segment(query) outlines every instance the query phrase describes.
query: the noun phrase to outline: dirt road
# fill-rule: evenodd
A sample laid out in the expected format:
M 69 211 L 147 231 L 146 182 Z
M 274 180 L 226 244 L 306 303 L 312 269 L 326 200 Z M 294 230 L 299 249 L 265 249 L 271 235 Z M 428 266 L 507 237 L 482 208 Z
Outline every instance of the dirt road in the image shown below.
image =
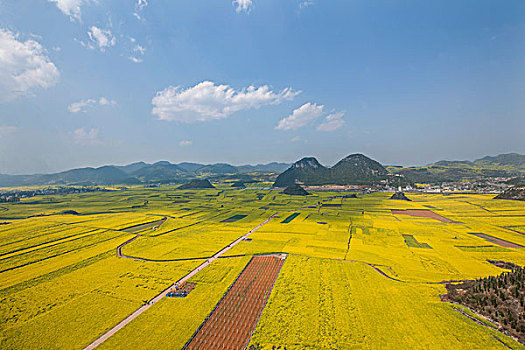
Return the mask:
M 131 314 L 118 324 L 84 348 L 86 350 L 94 349 L 122 328 L 132 321 L 138 316 L 154 304 L 164 298 L 173 286 L 171 286 Z M 173 284 L 182 283 L 188 280 L 211 263 L 254 232 L 267 223 L 275 216 L 279 213 L 276 213 L 244 235 L 233 242 L 214 255 L 178 281 Z

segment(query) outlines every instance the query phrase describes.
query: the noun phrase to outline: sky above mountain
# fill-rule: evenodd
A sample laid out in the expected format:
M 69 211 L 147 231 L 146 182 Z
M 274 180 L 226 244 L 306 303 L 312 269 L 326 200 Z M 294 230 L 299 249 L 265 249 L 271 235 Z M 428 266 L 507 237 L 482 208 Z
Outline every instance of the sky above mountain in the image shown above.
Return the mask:
M 126 0 L 0 0 L 0 173 L 10 174 L 59 171 L 75 167 L 160 160 L 242 164 L 276 161 L 292 162 L 304 156 L 314 156 L 329 166 L 350 153 L 362 152 L 384 164 L 427 164 L 440 159 L 473 159 L 490 154 L 525 151 L 525 1 L 470 0 L 460 1 L 235 0 L 191 1 Z

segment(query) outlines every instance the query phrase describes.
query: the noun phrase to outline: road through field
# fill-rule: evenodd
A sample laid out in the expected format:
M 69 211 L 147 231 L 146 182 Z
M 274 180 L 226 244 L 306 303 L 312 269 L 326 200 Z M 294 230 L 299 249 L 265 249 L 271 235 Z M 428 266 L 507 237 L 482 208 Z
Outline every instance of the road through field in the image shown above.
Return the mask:
M 132 321 L 138 316 L 164 297 L 165 297 L 173 286 L 170 286 L 146 304 L 142 306 L 118 324 L 84 348 L 86 350 L 94 349 L 122 328 Z M 267 223 L 279 213 L 275 213 L 266 220 L 247 233 L 225 247 L 185 276 L 178 280 L 175 284 L 184 282 L 188 280 L 200 271 L 224 254 L 233 247 L 242 241 L 254 232 Z

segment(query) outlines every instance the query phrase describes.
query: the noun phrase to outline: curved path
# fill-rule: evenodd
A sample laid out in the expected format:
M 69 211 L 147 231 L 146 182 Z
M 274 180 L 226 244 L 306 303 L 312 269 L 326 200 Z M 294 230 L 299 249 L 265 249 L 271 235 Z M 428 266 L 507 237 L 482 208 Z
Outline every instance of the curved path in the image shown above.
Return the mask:
M 142 306 L 118 324 L 84 348 L 86 350 L 94 349 L 122 328 L 132 321 L 138 316 L 154 304 L 159 301 L 167 295 L 173 286 L 172 285 L 151 300 L 146 304 Z M 182 283 L 188 280 L 200 271 L 209 265 L 215 260 L 246 238 L 251 234 L 267 223 L 279 213 L 276 213 L 247 233 L 236 240 L 221 250 L 178 281 L 173 285 Z M 124 245 L 137 238 L 135 236 L 133 239 L 129 240 L 119 247 L 120 248 Z

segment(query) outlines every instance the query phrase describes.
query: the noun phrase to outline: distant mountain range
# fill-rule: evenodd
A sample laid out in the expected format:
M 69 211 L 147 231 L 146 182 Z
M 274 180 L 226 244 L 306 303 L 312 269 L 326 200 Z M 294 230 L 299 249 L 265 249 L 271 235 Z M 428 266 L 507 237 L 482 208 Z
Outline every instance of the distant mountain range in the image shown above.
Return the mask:
M 358 185 L 388 183 L 393 184 L 418 183 L 435 183 L 447 181 L 469 180 L 494 177 L 525 177 L 525 155 L 510 153 L 496 156 L 487 156 L 474 161 L 440 161 L 423 167 L 383 166 L 378 162 L 362 154 L 352 154 L 330 167 L 323 166 L 314 157 L 306 157 L 292 164 L 274 162 L 266 164 L 235 166 L 223 163 L 209 164 L 190 163 L 186 162 L 175 164 L 165 161 L 153 163 L 138 162 L 123 166 L 104 166 L 97 168 L 80 168 L 52 174 L 14 175 L 0 175 L 0 187 L 39 185 L 60 185 L 64 184 L 89 185 L 141 184 L 156 183 L 180 183 L 197 178 L 226 178 L 235 180 L 250 181 L 250 174 L 280 174 L 274 183 L 275 187 L 286 187 L 296 183 L 311 185 L 336 184 L 340 185 L 353 184 Z
M 494 177 L 512 177 L 525 175 L 525 155 L 514 153 L 508 153 L 495 156 L 487 156 L 474 161 L 440 161 L 426 166 L 418 167 L 386 167 L 391 173 L 403 175 L 406 180 L 410 182 L 420 182 L 424 183 L 431 182 L 457 181 L 463 179 L 470 179 Z
M 493 177 L 517 177 L 525 175 L 525 156 L 515 153 L 509 153 L 496 156 L 489 156 L 473 161 L 440 161 L 424 167 L 400 167 L 392 166 L 386 167 L 362 154 L 353 154 L 343 159 L 330 168 L 324 167 L 315 158 L 309 157 L 299 160 L 283 173 L 279 175 L 274 184 L 277 187 L 285 187 L 297 183 L 308 185 L 324 185 L 328 184 L 343 185 L 352 184 L 356 185 L 388 183 L 395 186 L 410 183 L 433 183 L 457 181 L 465 179 L 470 180 Z
M 52 174 L 14 175 L 6 175 L 0 174 L 0 186 L 6 187 L 15 186 L 44 185 L 70 184 L 83 185 L 104 185 L 154 183 L 179 183 L 197 177 L 212 177 L 230 174 L 240 175 L 252 173 L 272 173 L 277 174 L 288 168 L 291 164 L 274 162 L 266 164 L 235 166 L 221 163 L 213 164 L 183 163 L 174 164 L 167 161 L 162 161 L 152 164 L 138 162 L 123 166 L 104 166 L 97 168 L 80 168 Z

